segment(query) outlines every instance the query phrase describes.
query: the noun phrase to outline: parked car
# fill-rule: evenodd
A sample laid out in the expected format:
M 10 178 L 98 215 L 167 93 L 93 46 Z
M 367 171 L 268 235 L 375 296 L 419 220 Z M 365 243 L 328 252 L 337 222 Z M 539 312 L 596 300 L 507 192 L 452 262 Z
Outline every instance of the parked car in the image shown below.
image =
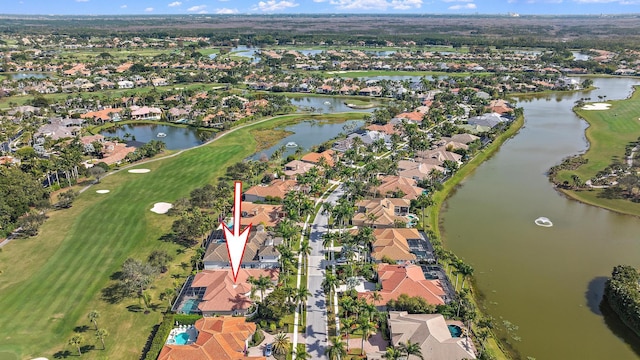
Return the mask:
M 272 355 L 272 343 L 271 345 L 270 343 L 266 345 L 264 351 L 264 355 L 267 356 L 267 357 Z

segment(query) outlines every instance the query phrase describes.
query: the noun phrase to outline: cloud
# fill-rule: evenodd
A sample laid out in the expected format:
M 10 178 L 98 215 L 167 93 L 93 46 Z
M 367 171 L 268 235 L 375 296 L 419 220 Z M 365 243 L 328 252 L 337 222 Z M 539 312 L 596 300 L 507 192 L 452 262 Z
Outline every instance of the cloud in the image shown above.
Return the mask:
M 216 9 L 215 12 L 217 14 L 236 14 L 239 12 L 238 10 L 234 8 L 235 9 L 225 8 L 219 8 L 221 9 Z
M 198 6 L 193 6 L 187 9 L 188 12 L 199 12 L 199 13 L 203 11 L 208 6 L 204 5 L 196 5 Z
M 313 2 L 320 3 L 322 3 L 327 1 L 329 0 L 313 0 Z
M 124 9 L 128 7 L 128 5 L 124 4 L 125 5 L 121 5 L 120 8 Z
M 179 1 L 175 1 L 173 2 L 169 4 L 168 3 L 168 7 L 177 7 L 183 4 Z
M 89 0 L 74 0 L 77 2 L 89 2 Z
M 475 1 L 473 0 L 442 0 L 442 1 L 447 3 L 452 2 L 462 2 L 467 3 Z M 508 0 L 511 1 L 515 1 L 513 0 Z
M 468 4 L 461 5 L 459 4 L 448 7 L 449 10 L 465 10 L 476 9 L 477 7 L 475 3 L 466 3 Z
M 252 7 L 252 10 L 259 10 L 265 12 L 271 12 L 283 10 L 287 8 L 292 8 L 300 5 L 294 1 L 280 0 L 282 1 L 272 0 L 268 0 L 266 1 L 261 1 L 256 5 Z
M 575 2 L 582 4 L 600 4 L 617 3 L 621 5 L 631 5 L 640 4 L 640 0 L 572 0 Z
M 343 10 L 385 10 L 389 8 L 397 10 L 407 10 L 413 8 L 419 8 L 422 6 L 423 0 L 330 0 L 330 4 L 335 5 L 338 9 Z
M 154 10 L 154 8 L 152 7 L 148 7 L 143 10 L 146 12 L 153 12 Z

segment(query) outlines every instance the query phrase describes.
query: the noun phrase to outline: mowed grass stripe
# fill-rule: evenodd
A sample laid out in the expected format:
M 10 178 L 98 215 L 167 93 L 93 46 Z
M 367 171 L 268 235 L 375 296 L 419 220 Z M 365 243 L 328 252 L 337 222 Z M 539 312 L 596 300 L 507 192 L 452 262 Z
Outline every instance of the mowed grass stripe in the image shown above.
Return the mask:
M 49 232 L 66 232 L 60 245 L 45 252 L 39 252 L 37 246 L 33 245 L 31 256 L 45 257 L 36 262 L 36 269 L 28 268 L 30 275 L 26 280 L 5 286 L 0 297 L 0 323 L 3 329 L 0 339 L 0 349 L 12 351 L 23 357 L 27 355 L 51 355 L 55 348 L 63 348 L 75 325 L 88 322 L 83 319 L 92 307 L 108 308 L 101 323 L 109 323 L 109 317 L 115 317 L 111 326 L 118 326 L 117 319 L 127 319 L 126 328 L 144 329 L 157 321 L 158 316 L 136 316 L 128 313 L 124 305 L 108 307 L 100 299 L 100 291 L 109 283 L 109 275 L 118 270 L 124 260 L 129 256 L 143 259 L 155 248 L 176 249 L 175 245 L 158 242 L 158 238 L 170 228 L 171 218 L 165 217 L 161 226 L 149 227 L 159 216 L 148 211 L 154 203 L 160 201 L 173 201 L 188 194 L 194 188 L 214 181 L 223 174 L 227 166 L 251 154 L 256 142 L 248 136 L 248 130 L 243 129 L 205 147 L 189 151 L 176 157 L 142 165 L 138 168 L 151 168 L 149 174 L 131 174 L 125 171 L 108 177 L 78 198 L 73 209 L 54 214 L 56 226 L 46 224 L 38 237 L 26 241 L 45 242 Z M 110 341 L 123 342 L 118 353 L 108 352 L 109 358 L 124 358 L 140 351 L 147 333 L 119 333 L 123 329 L 111 328 Z M 106 196 L 95 194 L 95 190 L 103 188 L 111 190 Z M 93 334 L 88 333 L 84 335 L 89 342 Z

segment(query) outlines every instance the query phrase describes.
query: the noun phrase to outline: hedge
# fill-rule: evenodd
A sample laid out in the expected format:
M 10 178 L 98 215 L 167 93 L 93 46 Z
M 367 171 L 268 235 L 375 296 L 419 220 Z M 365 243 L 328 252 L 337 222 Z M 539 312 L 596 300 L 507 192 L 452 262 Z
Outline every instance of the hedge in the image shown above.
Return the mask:
M 143 358 L 145 360 L 156 360 L 160 353 L 171 331 L 174 327 L 175 319 L 174 320 L 175 314 L 171 313 L 165 314 L 162 322 L 158 326 L 157 324 L 157 329 L 153 335 L 153 339 L 148 347 L 145 352 Z
M 174 317 L 174 321 L 178 322 L 179 324 L 186 325 L 191 325 L 195 324 L 195 322 L 203 317 L 202 315 L 194 314 L 175 314 Z

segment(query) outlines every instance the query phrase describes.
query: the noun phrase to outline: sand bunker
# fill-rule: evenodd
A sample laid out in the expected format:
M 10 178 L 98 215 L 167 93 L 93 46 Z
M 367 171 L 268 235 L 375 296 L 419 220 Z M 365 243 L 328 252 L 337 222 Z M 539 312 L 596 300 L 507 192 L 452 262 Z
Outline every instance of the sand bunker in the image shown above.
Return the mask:
M 127 171 L 130 173 L 147 173 L 151 171 L 150 169 L 132 169 Z
M 172 204 L 164 202 L 160 202 L 154 204 L 153 208 L 149 209 L 153 212 L 159 214 L 166 214 L 173 206 Z
M 106 194 L 110 192 L 110 190 L 97 190 L 96 193 L 101 194 Z
M 610 108 L 611 104 L 605 103 L 595 103 L 591 104 L 588 104 L 582 107 L 583 110 L 607 110 Z
M 544 217 L 539 217 L 534 221 L 536 225 L 544 227 L 552 227 L 553 225 L 553 224 L 548 218 Z

